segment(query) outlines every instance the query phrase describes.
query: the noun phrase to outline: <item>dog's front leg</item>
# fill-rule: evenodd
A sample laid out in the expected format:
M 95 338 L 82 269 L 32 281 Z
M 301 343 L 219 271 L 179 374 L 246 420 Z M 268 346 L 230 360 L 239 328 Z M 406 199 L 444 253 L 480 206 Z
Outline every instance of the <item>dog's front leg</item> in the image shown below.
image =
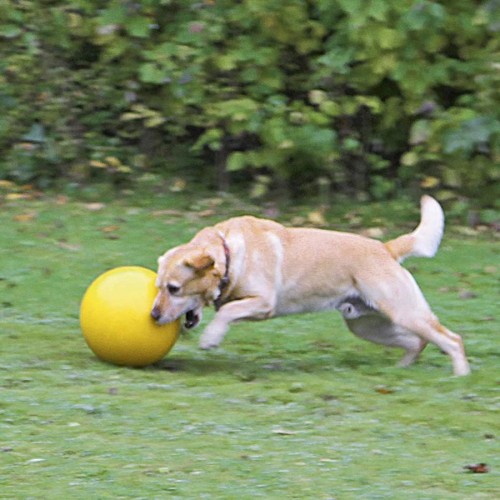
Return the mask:
M 206 328 L 200 339 L 199 345 L 201 349 L 211 349 L 219 346 L 228 330 L 230 323 L 238 320 L 247 319 L 265 319 L 272 316 L 274 308 L 271 301 L 267 300 L 262 297 L 252 297 L 230 302 L 222 306 L 213 319 Z

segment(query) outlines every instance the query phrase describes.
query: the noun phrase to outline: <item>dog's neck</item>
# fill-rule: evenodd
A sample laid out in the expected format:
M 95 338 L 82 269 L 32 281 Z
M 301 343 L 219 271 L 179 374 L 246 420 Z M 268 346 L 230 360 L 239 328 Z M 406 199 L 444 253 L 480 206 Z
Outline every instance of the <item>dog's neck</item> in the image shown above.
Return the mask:
M 230 250 L 226 240 L 221 232 L 219 235 L 221 239 L 224 251 L 225 259 L 225 270 L 224 275 L 221 279 L 219 285 L 219 294 L 214 301 L 214 306 L 216 311 L 218 311 L 222 305 L 222 296 L 224 291 L 229 283 L 229 273 L 231 257 Z

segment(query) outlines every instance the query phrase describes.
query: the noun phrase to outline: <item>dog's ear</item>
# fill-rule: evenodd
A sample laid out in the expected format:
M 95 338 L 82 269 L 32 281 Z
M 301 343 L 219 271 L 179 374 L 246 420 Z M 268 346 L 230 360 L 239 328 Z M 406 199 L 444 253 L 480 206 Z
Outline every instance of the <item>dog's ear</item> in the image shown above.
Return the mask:
M 186 266 L 193 269 L 197 272 L 205 271 L 210 268 L 214 265 L 214 260 L 211 256 L 204 252 L 199 253 L 191 256 L 187 258 L 184 262 Z

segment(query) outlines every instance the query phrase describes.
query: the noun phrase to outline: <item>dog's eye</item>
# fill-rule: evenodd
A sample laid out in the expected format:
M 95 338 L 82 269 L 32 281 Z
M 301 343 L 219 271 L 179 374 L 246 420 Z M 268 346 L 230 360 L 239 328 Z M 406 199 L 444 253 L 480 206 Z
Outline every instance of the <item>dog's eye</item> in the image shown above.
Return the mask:
M 173 295 L 174 295 L 180 291 L 180 287 L 176 285 L 172 284 L 168 284 L 167 287 L 168 292 Z

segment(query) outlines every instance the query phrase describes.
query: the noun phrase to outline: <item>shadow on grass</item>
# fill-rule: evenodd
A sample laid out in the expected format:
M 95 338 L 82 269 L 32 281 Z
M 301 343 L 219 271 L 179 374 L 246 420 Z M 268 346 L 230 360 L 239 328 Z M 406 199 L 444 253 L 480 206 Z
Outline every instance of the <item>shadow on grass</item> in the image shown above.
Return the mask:
M 257 377 L 261 374 L 276 372 L 281 373 L 317 373 L 335 371 L 378 371 L 387 367 L 394 367 L 395 359 L 386 359 L 375 357 L 369 353 L 350 352 L 334 353 L 319 353 L 312 351 L 305 351 L 300 356 L 297 352 L 292 356 L 288 353 L 284 352 L 282 356 L 269 355 L 264 351 L 256 355 L 219 351 L 215 353 L 207 353 L 201 358 L 195 355 L 175 355 L 164 359 L 148 368 L 148 370 L 165 371 L 177 373 L 186 373 L 194 375 L 212 375 L 218 373 L 238 374 L 238 376 L 244 378 L 246 374 Z

